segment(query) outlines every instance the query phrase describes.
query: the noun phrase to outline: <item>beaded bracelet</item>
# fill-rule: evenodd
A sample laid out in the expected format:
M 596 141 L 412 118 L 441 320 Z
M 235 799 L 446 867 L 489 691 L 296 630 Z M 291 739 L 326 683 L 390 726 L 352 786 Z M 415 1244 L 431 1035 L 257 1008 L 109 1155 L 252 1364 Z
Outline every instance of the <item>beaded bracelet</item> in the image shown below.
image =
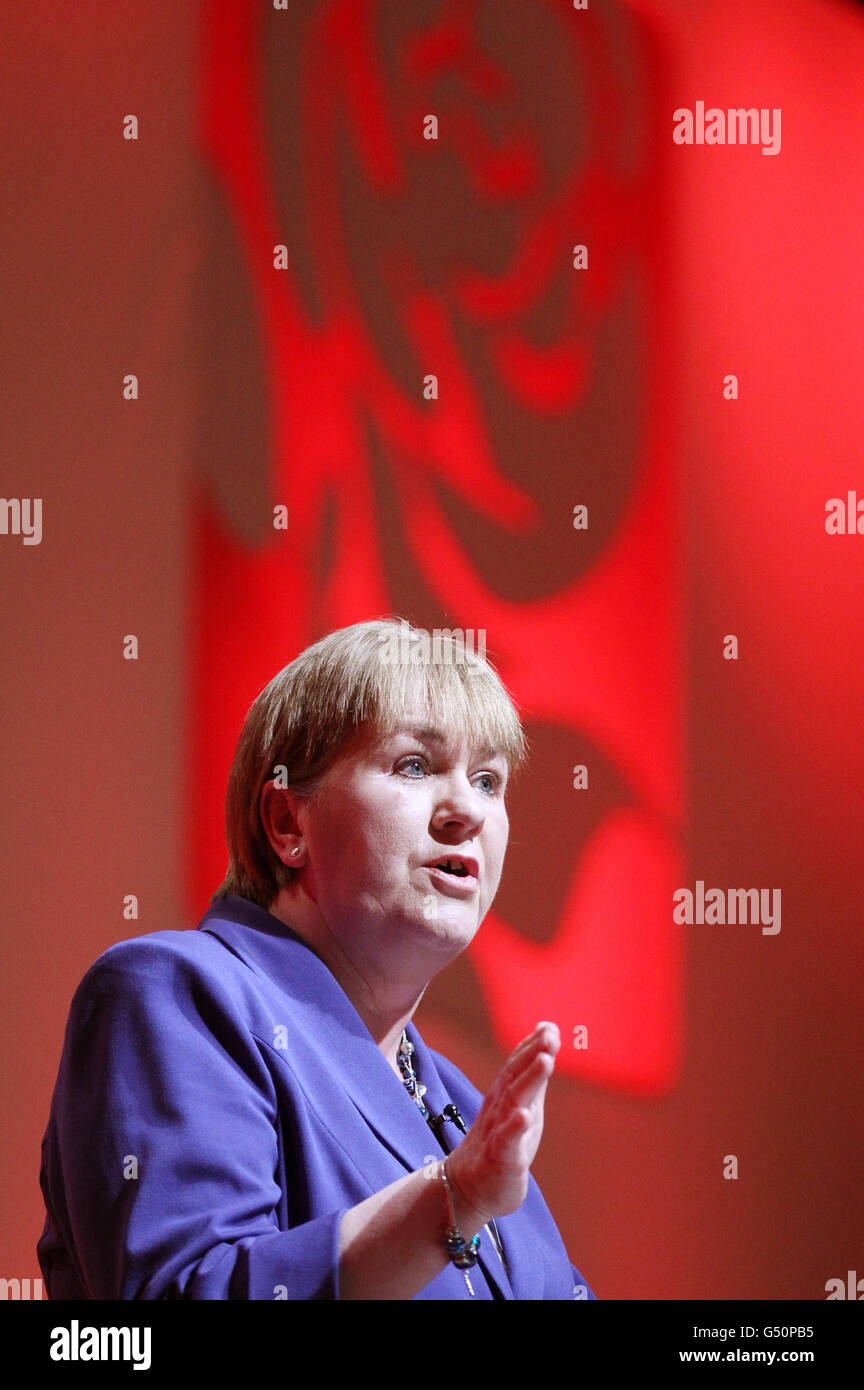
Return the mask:
M 457 1226 L 452 1191 L 446 1169 L 446 1161 L 439 1163 L 439 1175 L 443 1181 L 447 1198 L 450 1220 L 450 1225 L 445 1234 L 445 1246 L 454 1265 L 463 1272 L 470 1294 L 475 1294 L 466 1270 L 477 1264 L 480 1243 L 480 1233 L 476 1234 L 467 1242 Z

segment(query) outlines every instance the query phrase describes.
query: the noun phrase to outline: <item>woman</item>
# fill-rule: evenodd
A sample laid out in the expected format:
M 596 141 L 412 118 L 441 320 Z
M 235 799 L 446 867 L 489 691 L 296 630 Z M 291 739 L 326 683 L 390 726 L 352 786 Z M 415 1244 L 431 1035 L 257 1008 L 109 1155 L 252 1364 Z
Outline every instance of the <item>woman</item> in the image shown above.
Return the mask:
M 155 932 L 113 946 L 89 969 L 73 1001 L 43 1152 L 41 1179 L 48 1215 L 37 1251 L 51 1299 L 565 1299 L 595 1297 L 573 1265 L 529 1169 L 541 1138 L 545 1092 L 560 1042 L 557 1026 L 543 1022 L 515 1048 L 485 1099 L 451 1063 L 426 1047 L 411 1020 L 430 979 L 471 942 L 497 891 L 507 842 L 506 782 L 525 754 L 517 711 L 492 667 L 451 633 L 437 637 L 389 619 L 342 628 L 310 647 L 270 682 L 247 714 L 230 775 L 227 800 L 228 874 L 196 930 Z

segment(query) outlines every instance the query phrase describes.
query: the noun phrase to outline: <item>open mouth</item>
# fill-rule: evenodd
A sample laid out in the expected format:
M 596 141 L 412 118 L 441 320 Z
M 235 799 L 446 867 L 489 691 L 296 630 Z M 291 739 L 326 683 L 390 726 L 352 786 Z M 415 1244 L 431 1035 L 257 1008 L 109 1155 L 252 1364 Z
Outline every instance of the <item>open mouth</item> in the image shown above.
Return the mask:
M 458 861 L 446 861 L 434 866 L 446 872 L 462 877 L 468 877 L 468 872 L 464 865 Z
M 477 878 L 479 866 L 476 861 L 460 856 L 450 856 L 442 858 L 427 865 L 428 868 L 438 870 L 456 878 Z

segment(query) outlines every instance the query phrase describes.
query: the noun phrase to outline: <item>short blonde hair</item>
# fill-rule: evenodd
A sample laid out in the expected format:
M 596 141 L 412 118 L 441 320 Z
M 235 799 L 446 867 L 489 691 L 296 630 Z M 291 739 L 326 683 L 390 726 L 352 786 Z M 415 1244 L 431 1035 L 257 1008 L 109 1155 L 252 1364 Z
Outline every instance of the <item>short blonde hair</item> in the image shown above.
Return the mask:
M 384 733 L 397 725 L 412 706 L 426 709 L 438 728 L 461 731 L 471 744 L 491 746 L 503 753 L 513 773 L 526 757 L 527 746 L 516 707 L 491 662 L 482 654 L 473 650 L 473 630 L 417 629 L 404 619 L 379 618 L 335 630 L 308 647 L 274 677 L 251 705 L 242 727 L 229 776 L 226 800 L 226 831 L 229 853 L 228 871 L 215 896 L 240 895 L 268 909 L 282 886 L 290 883 L 296 871 L 283 864 L 270 843 L 260 817 L 259 802 L 263 787 L 283 767 L 282 784 L 311 800 L 330 767 L 359 728 L 367 724 Z

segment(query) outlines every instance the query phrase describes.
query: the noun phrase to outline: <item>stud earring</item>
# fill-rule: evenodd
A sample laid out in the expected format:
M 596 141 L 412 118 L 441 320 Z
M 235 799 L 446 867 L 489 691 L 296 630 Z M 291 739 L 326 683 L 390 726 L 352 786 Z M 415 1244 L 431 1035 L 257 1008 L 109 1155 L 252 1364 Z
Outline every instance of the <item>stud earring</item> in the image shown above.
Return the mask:
M 291 857 L 297 856 L 300 852 L 300 847 L 294 847 L 291 851 Z

